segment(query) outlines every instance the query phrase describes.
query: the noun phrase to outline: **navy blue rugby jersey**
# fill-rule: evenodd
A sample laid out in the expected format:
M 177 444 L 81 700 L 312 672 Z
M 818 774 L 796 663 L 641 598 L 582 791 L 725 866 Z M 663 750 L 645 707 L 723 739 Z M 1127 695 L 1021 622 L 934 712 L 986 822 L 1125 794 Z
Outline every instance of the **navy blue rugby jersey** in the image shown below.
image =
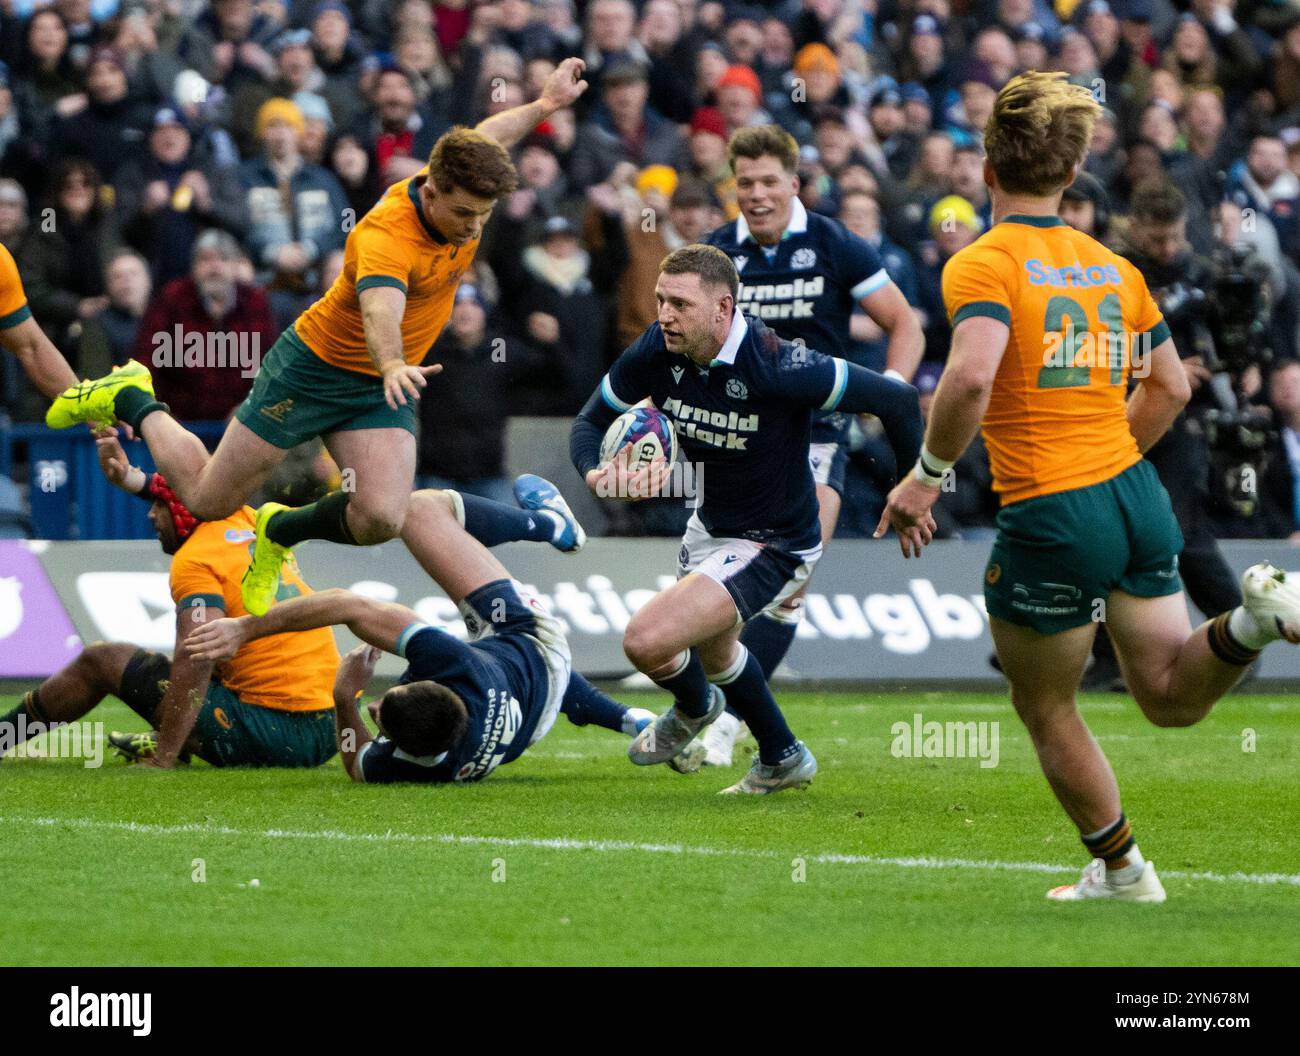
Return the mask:
M 617 360 L 601 383 L 600 394 L 610 411 L 621 414 L 647 397 L 673 421 L 685 460 L 703 467 L 698 516 L 712 535 L 778 543 L 799 551 L 819 543 L 818 506 L 807 454 L 813 409 L 834 410 L 843 395 L 847 379 L 847 364 L 813 349 L 785 341 L 761 322 L 735 312 L 726 342 L 706 369 L 668 350 L 658 323 L 653 324 Z
M 729 254 L 742 280 L 737 303 L 747 315 L 761 319 L 783 339 L 793 342 L 802 341 L 807 347 L 830 356 L 848 358 L 851 350 L 848 326 L 856 304 L 891 281 L 881 257 L 875 248 L 832 218 L 809 212 L 797 197 L 792 202 L 791 220 L 781 240 L 773 247 L 762 247 L 753 239 L 743 215 L 710 233 L 704 241 Z M 839 441 L 848 425 L 847 415 L 826 411 L 814 420 L 813 442 Z
M 530 744 L 553 691 L 551 674 L 533 637 L 535 614 L 511 582 L 503 580 L 486 585 L 465 600 L 473 607 L 466 617 L 472 633 L 481 633 L 486 624 L 493 633 L 467 644 L 439 628 L 415 622 L 400 637 L 396 652 L 409 662 L 401 683 L 432 680 L 454 691 L 465 704 L 469 717 L 467 733 L 454 748 L 437 756 L 411 756 L 382 735 L 362 747 L 358 760 L 366 783 L 404 782 L 460 782 L 480 780 L 501 764 L 516 760 Z

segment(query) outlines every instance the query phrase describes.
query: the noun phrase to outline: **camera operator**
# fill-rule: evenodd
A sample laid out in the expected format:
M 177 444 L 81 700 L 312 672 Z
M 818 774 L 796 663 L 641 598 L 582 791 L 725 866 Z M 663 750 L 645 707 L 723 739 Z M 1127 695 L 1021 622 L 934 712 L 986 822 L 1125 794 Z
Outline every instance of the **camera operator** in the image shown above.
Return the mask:
M 1205 419 L 1227 400 L 1236 407 L 1232 384 L 1217 353 L 1211 323 L 1220 321 L 1206 291 L 1214 291 L 1218 275 L 1215 263 L 1194 253 L 1186 237 L 1187 203 L 1182 193 L 1169 181 L 1156 181 L 1142 185 L 1133 195 L 1126 243 L 1120 250 L 1142 273 L 1169 326 L 1194 395 L 1164 437 L 1146 453 L 1169 494 L 1185 542 L 1178 566 L 1190 598 L 1210 618 L 1241 604 L 1239 583 L 1220 552 L 1207 505 L 1211 480 L 1211 457 L 1205 429 Z M 1084 678 L 1084 689 L 1122 689 L 1123 684 L 1108 635 L 1097 635 L 1093 665 Z

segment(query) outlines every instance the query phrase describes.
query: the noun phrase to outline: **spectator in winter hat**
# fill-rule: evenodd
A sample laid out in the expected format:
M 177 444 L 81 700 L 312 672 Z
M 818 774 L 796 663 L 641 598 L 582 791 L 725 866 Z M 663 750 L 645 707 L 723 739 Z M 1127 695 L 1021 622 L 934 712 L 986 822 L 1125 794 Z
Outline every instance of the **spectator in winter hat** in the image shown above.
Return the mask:
M 729 133 L 748 125 L 768 123 L 769 119 L 762 107 L 762 90 L 757 74 L 748 66 L 732 65 L 725 72 L 715 87 L 714 94 L 717 108 L 726 121 Z

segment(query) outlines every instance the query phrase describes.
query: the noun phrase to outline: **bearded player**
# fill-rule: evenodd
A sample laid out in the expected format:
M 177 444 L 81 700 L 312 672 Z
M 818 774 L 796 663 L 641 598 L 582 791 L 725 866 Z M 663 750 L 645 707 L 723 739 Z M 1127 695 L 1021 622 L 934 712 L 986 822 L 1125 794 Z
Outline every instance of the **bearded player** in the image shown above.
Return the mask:
M 822 552 L 816 492 L 807 454 L 814 410 L 870 413 L 881 419 L 899 465 L 911 465 L 923 434 L 918 397 L 912 386 L 779 337 L 760 320 L 747 318 L 738 305 L 739 278 L 731 258 L 715 246 L 684 245 L 664 258 L 656 285 L 657 320 L 616 360 L 575 421 L 569 438 L 572 461 L 594 495 L 632 498 L 656 493 L 670 470 L 666 462 L 635 469 L 624 451 L 602 465 L 602 438 L 615 419 L 648 397 L 674 424 L 686 460 L 707 471 L 708 484 L 683 536 L 675 582 L 637 611 L 626 628 L 623 649 L 636 668 L 673 696 L 674 706 L 634 739 L 628 755 L 637 766 L 670 763 L 689 750 L 694 739 L 732 705 L 758 741 L 759 752 L 749 772 L 724 793 L 761 795 L 809 784 L 818 769 L 813 753 L 793 734 L 770 690 L 766 672 L 740 639 L 745 624 L 789 599 L 806 582 Z M 910 530 L 918 546 L 928 541 L 934 525 L 928 516 Z
M 1300 641 L 1300 590 L 1293 575 L 1258 564 L 1243 575 L 1243 605 L 1192 630 L 1177 570 L 1183 541 L 1166 492 L 1142 454 L 1164 434 L 1191 394 L 1167 326 L 1136 267 L 1057 218 L 1062 193 L 1078 176 L 1100 108 L 1086 89 L 1066 83 L 1065 75 L 1032 72 L 1013 79 L 1001 90 L 985 133 L 985 180 L 991 190 L 994 227 L 950 260 L 943 273 L 943 294 L 953 327 L 952 351 L 935 395 L 924 445 L 912 474 L 892 491 L 876 534 L 891 526 L 907 534 L 931 511 L 943 479 L 982 425 L 1001 504 L 984 590 L 996 651 L 1049 783 L 1093 859 L 1077 883 L 1049 890 L 1052 900 L 1110 899 L 1159 903 L 1167 897 L 1153 866 L 1139 850 L 1108 761 L 1077 710 L 1075 692 L 1101 618 L 1105 618 L 1127 683 L 1143 713 L 1158 727 L 1188 726 L 1202 719 L 1273 640 Z M 921 552 L 910 534 L 899 539 L 905 556 Z M 1129 374 L 1139 382 L 1126 403 Z
M 421 173 L 393 185 L 347 236 L 344 269 L 332 287 L 285 331 L 267 354 L 252 389 L 212 455 L 154 399 L 148 368 L 135 361 L 106 377 L 74 386 L 54 400 L 46 419 L 51 426 L 124 421 L 145 439 L 157 464 L 195 516 L 209 520 L 230 515 L 257 491 L 290 448 L 319 436 L 355 485 L 295 510 L 270 502 L 257 510 L 255 554 L 242 590 L 247 612 L 263 615 L 275 600 L 280 569 L 292 546 L 312 538 L 348 545 L 375 545 L 399 534 L 405 519 L 416 465 L 416 401 L 437 365 L 420 366 L 450 316 L 459 279 L 473 260 L 483 228 L 498 198 L 514 190 L 517 176 L 506 150 L 547 117 L 575 102 L 586 89 L 583 61 L 570 57 L 553 72 L 537 101 L 492 115 L 473 129 L 457 128 L 440 137 Z M 576 551 L 584 542 L 570 516 L 533 517 L 536 538 Z M 520 501 L 534 508 L 558 507 L 554 496 L 521 494 Z

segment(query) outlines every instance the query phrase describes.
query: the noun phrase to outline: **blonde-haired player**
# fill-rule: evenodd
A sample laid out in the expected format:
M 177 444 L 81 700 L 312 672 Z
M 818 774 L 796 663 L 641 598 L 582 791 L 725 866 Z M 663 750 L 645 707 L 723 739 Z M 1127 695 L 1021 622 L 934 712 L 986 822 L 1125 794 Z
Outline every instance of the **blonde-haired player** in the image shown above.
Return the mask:
M 1191 394 L 1174 343 L 1141 275 L 1130 263 L 1057 219 L 1058 203 L 1086 156 L 1099 107 L 1088 92 L 1056 74 L 1031 72 L 1011 80 L 1000 93 L 985 133 L 985 179 L 991 190 L 994 227 L 947 263 L 942 291 L 953 326 L 952 350 L 935 396 L 924 446 L 915 469 L 891 494 L 876 534 L 893 524 L 906 557 L 920 550 L 902 534 L 928 522 L 942 479 L 982 426 L 1000 499 L 999 529 L 985 574 L 985 596 L 997 652 L 1046 777 L 1093 859 L 1077 883 L 1049 891 L 1052 899 L 1114 898 L 1146 902 L 1164 901 L 1164 888 L 1136 845 L 1110 765 L 1076 709 L 1075 693 L 1100 619 L 1106 619 L 1128 685 L 1145 715 L 1158 726 L 1187 726 L 1201 720 L 1271 640 L 1300 641 L 1300 578 L 1261 564 L 1243 576 L 1244 605 L 1192 630 L 1177 569 L 1182 540 L 1167 494 L 1142 454 L 1166 431 Z M 1140 380 L 1126 402 L 1129 376 Z

